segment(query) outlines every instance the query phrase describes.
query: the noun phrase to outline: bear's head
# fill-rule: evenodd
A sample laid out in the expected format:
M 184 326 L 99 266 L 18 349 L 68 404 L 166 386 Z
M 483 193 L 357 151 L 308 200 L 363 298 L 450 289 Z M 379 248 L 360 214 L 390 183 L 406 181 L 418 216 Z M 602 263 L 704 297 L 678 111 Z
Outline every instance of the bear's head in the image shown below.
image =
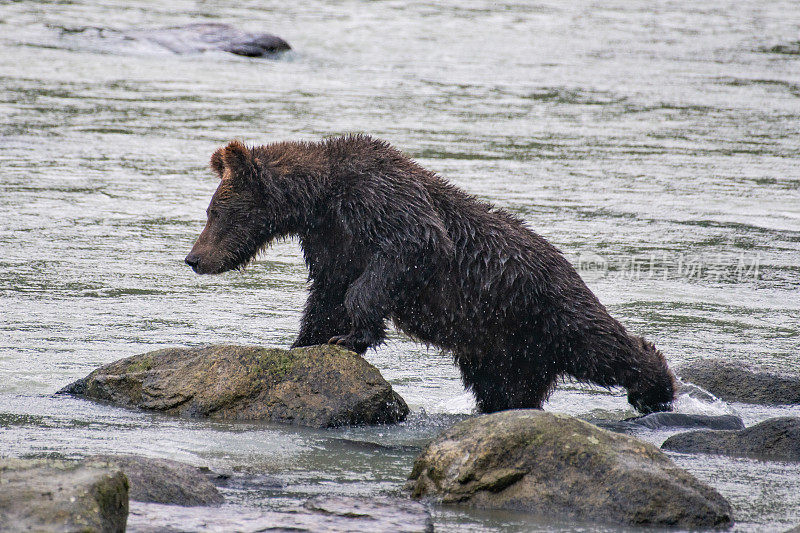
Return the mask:
M 639 350 L 638 365 L 638 372 L 632 376 L 625 385 L 628 390 L 628 402 L 644 415 L 656 412 L 672 411 L 677 386 L 675 376 L 668 366 L 665 357 L 655 346 L 656 345 L 638 336 L 635 340 Z
M 270 189 L 278 186 L 268 166 L 259 164 L 253 151 L 238 141 L 233 141 L 213 154 L 210 162 L 212 170 L 219 176 L 220 182 L 207 210 L 207 224 L 184 261 L 199 274 L 215 274 L 242 267 L 252 260 L 261 248 L 281 233 L 275 210 L 266 199 L 280 194 Z

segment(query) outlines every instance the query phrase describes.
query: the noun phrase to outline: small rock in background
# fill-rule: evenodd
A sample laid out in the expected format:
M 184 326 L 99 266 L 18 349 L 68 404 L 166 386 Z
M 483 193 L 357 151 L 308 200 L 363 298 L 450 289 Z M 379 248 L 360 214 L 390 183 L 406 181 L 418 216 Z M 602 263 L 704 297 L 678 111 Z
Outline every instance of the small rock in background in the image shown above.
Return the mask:
M 244 32 L 230 25 L 221 23 L 195 23 L 175 27 L 145 30 L 131 30 L 123 32 L 127 39 L 139 39 L 153 42 L 175 53 L 181 54 L 202 52 L 208 50 L 214 49 L 250 57 L 265 57 L 277 54 L 291 49 L 290 45 L 279 37 L 269 34 Z
M 513 410 L 468 419 L 445 431 L 427 446 L 416 460 L 407 487 L 415 498 L 431 497 L 444 503 L 458 503 L 481 508 L 518 510 L 577 519 L 632 525 L 668 526 L 686 528 L 722 527 L 732 523 L 730 505 L 721 495 L 677 466 L 656 447 L 629 436 L 609 432 L 572 417 L 535 410 Z
M 16 459 L 0 459 L 0 531 L 73 531 L 105 533 L 125 531 L 128 512 L 128 483 L 123 471 L 104 462 L 86 461 L 82 462 L 39 459 L 30 460 Z
M 682 379 L 702 387 L 723 400 L 745 403 L 767 405 L 796 404 L 800 403 L 800 374 L 781 373 L 720 359 L 707 359 L 688 364 L 678 369 L 678 373 Z
M 122 30 L 92 26 L 69 27 L 61 26 L 51 26 L 64 39 L 115 45 L 121 51 L 130 50 L 135 51 L 144 46 L 163 51 L 167 51 L 177 54 L 194 54 L 217 50 L 243 56 L 272 58 L 291 49 L 290 45 L 280 37 L 271 34 L 247 32 L 225 23 L 194 23 L 185 25 L 163 28 Z
M 765 460 L 800 461 L 800 417 L 781 417 L 770 419 L 740 431 L 692 431 L 671 436 L 662 445 L 662 449 L 684 453 L 700 453 L 746 457 Z
M 208 418 L 218 420 L 261 420 L 321 428 L 347 425 L 393 423 L 404 420 L 409 411 L 405 402 L 383 378 L 378 370 L 359 355 L 338 346 L 322 345 L 288 350 L 250 346 L 214 345 L 200 348 L 169 348 L 130 357 L 104 366 L 61 390 L 58 394 L 69 394 L 129 407 L 135 407 L 193 418 Z

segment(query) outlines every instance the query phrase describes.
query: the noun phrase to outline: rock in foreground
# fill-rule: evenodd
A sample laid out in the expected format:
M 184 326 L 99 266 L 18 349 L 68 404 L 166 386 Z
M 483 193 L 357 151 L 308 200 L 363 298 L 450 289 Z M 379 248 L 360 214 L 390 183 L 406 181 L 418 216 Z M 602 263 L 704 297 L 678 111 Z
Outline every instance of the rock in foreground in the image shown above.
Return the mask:
M 88 461 L 105 462 L 123 471 L 129 482 L 129 500 L 187 506 L 217 505 L 223 503 L 224 499 L 202 468 L 171 460 L 130 455 L 99 455 L 90 457 Z
M 169 348 L 134 356 L 106 365 L 59 391 L 128 407 L 135 407 L 193 418 L 208 418 L 218 420 L 263 420 L 315 427 L 330 427 L 353 424 L 395 423 L 404 419 L 409 411 L 407 405 L 383 378 L 377 369 L 357 354 L 336 346 L 324 345 L 288 350 L 250 346 L 215 345 L 196 348 Z
M 125 530 L 128 511 L 128 484 L 123 472 L 104 463 L 39 460 L 1 459 L 0 464 L 0 531 L 105 532 L 121 532 Z
M 770 419 L 740 431 L 692 431 L 671 436 L 662 445 L 662 449 L 685 453 L 700 453 L 746 457 L 765 460 L 800 461 L 800 417 L 781 417 Z
M 692 528 L 725 526 L 731 523 L 731 507 L 721 495 L 678 467 L 654 446 L 626 435 L 612 433 L 571 417 L 534 410 L 517 410 L 476 417 L 456 424 L 428 445 L 416 460 L 408 485 L 413 497 L 432 497 L 445 503 L 460 503 L 476 507 L 526 511 L 544 515 L 556 515 L 573 519 L 635 525 L 650 525 Z
M 709 359 L 691 363 L 679 369 L 678 372 L 681 378 L 702 387 L 723 400 L 763 405 L 796 404 L 800 403 L 800 375 L 780 373 L 719 359 Z

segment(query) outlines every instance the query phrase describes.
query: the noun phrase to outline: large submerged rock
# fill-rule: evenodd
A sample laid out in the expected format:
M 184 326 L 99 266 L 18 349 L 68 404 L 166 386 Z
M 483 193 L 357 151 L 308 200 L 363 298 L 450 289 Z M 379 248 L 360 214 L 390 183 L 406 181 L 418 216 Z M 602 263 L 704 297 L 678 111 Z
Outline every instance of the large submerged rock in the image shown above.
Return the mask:
M 458 423 L 430 443 L 416 460 L 407 486 L 415 498 L 430 497 L 445 503 L 460 503 L 475 507 L 527 511 L 545 515 L 557 515 L 574 519 L 638 525 L 651 525 L 690 528 L 726 526 L 732 522 L 730 505 L 721 495 L 680 468 L 654 446 L 626 435 L 609 432 L 572 417 L 535 410 L 515 410 L 477 417 Z
M 316 427 L 329 427 L 358 424 L 394 423 L 403 420 L 409 411 L 407 405 L 383 378 L 377 369 L 357 354 L 337 346 L 323 345 L 288 350 L 250 346 L 215 345 L 196 348 L 172 348 L 159 350 L 123 359 L 97 369 L 88 376 L 69 385 L 59 392 L 107 402 L 193 418 L 207 418 L 219 420 L 261 420 Z
M 123 471 L 129 482 L 129 500 L 185 506 L 217 505 L 223 503 L 224 499 L 210 479 L 210 471 L 173 460 L 132 455 L 98 455 L 89 457 L 87 461 L 104 462 Z
M 708 359 L 695 362 L 682 367 L 677 371 L 681 378 L 702 387 L 723 400 L 763 405 L 796 404 L 800 403 L 800 375 L 777 372 L 752 366 L 719 359 Z
M 0 531 L 31 531 L 105 533 L 124 532 L 128 513 L 128 482 L 122 471 L 103 462 L 72 462 L 53 460 L 0 459 Z
M 781 417 L 767 420 L 751 427 L 737 431 L 709 431 L 705 430 L 686 432 L 671 436 L 662 445 L 662 449 L 685 453 L 700 453 L 746 457 L 765 460 L 800 461 L 800 417 Z
M 434 531 L 431 517 L 425 505 L 415 502 L 386 497 L 362 498 L 323 495 L 312 498 L 296 508 L 284 511 L 249 509 L 238 507 L 216 507 L 184 508 L 154 504 L 136 504 L 132 506 L 128 529 L 128 533 L 162 533 L 166 532 L 201 533 L 211 530 L 222 531 L 258 532 L 262 531 L 348 533 L 360 532 L 381 533 L 428 533 Z

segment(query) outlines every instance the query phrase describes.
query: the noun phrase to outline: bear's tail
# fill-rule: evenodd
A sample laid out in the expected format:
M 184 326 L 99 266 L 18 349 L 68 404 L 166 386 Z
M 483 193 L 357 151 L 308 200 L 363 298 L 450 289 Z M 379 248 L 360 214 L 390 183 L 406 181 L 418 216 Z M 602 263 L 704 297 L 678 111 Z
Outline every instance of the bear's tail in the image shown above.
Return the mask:
M 628 400 L 630 404 L 643 414 L 664 411 L 671 411 L 677 385 L 674 373 L 670 370 L 662 353 L 656 348 L 654 344 L 641 337 L 634 337 L 633 339 L 640 351 L 636 360 L 636 368 L 632 368 L 630 374 L 626 377 L 624 385 L 628 392 Z

